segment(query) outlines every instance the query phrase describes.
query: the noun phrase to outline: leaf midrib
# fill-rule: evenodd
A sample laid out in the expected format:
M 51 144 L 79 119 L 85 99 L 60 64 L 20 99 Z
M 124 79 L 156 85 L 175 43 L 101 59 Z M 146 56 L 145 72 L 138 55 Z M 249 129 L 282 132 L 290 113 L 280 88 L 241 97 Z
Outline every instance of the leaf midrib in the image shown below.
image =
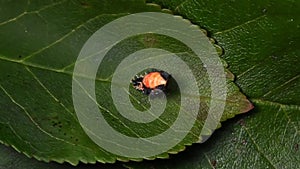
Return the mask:
M 21 62 L 23 61 L 9 59 L 0 55 L 0 60 L 1 60 L 13 63 L 22 65 L 22 66 L 26 67 L 26 66 L 39 69 L 53 72 L 58 73 L 62 73 L 68 75 L 73 76 L 73 73 L 68 71 L 64 71 L 47 67 L 26 62 Z M 282 106 L 291 106 L 297 108 L 299 111 L 300 109 L 300 105 L 283 104 L 283 103 L 273 101 L 269 100 L 267 100 L 259 98 L 253 98 L 252 101 L 262 103 L 268 104 L 272 104 Z M 103 79 L 97 78 L 94 80 L 101 82 L 109 83 L 112 82 L 107 79 Z M 88 78 L 90 77 L 85 77 Z

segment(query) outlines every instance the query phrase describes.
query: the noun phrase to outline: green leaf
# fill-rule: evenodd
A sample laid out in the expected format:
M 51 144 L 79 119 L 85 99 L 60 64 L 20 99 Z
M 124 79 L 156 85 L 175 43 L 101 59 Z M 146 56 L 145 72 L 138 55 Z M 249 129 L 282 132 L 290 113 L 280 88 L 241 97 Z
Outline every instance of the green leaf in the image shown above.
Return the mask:
M 243 115 L 228 121 L 223 124 L 222 128 L 215 132 L 211 139 L 204 144 L 194 145 L 178 155 L 172 157 L 168 160 L 163 160 L 149 161 L 141 163 L 128 163 L 123 165 L 132 169 L 165 169 L 169 168 L 180 169 L 209 168 L 299 168 L 299 108 L 296 106 L 288 106 L 280 104 L 258 100 L 255 100 L 255 110 L 249 115 Z
M 23 154 L 21 154 L 17 152 L 11 148 L 7 147 L 4 145 L 0 145 L 0 168 L 3 169 L 58 169 L 56 168 L 65 169 L 73 169 L 74 167 L 69 164 L 65 163 L 66 164 L 60 164 L 53 162 L 48 163 L 42 162 L 32 158 L 31 159 L 27 157 Z M 102 164 L 99 163 L 95 164 L 90 164 L 88 165 L 84 164 L 80 164 L 75 167 L 82 169 L 92 169 L 103 168 L 103 167 L 111 169 L 123 169 L 125 168 L 120 165 L 116 164 Z
M 1 1 L 1 7 L 0 24 L 0 94 L 1 98 L 0 103 L 1 112 L 0 121 L 0 141 L 15 148 L 16 150 L 36 159 L 45 161 L 68 162 L 75 165 L 80 161 L 84 163 L 95 163 L 96 161 L 104 163 L 112 163 L 118 160 L 124 161 L 133 160 L 139 161 L 143 159 L 132 159 L 115 155 L 99 147 L 88 137 L 79 124 L 74 111 L 72 99 L 72 75 L 73 67 L 80 50 L 85 42 L 93 33 L 106 24 L 120 17 L 133 13 L 151 11 L 160 11 L 157 5 L 145 5 L 142 0 L 113 2 L 109 1 L 67 1 L 19 2 L 7 2 Z M 180 94 L 175 92 L 170 98 L 170 103 L 167 108 L 166 114 L 160 118 L 168 125 L 160 125 L 156 122 L 141 127 L 137 124 L 131 123 L 121 118 L 115 118 L 116 111 L 112 105 L 109 90 L 112 68 L 120 62 L 120 58 L 140 49 L 154 47 L 164 48 L 176 53 L 192 67 L 193 73 L 197 75 L 196 79 L 202 84 L 203 100 L 199 116 L 192 130 L 182 142 L 167 152 L 153 157 L 147 157 L 148 159 L 161 158 L 167 158 L 169 153 L 177 153 L 183 150 L 185 146 L 200 141 L 198 137 L 207 113 L 207 107 L 210 100 L 210 93 L 208 79 L 204 80 L 206 74 L 201 63 L 196 64 L 191 51 L 181 43 L 173 39 L 154 34 L 146 34 L 126 39 L 115 46 L 108 54 L 107 64 L 103 71 L 99 69 L 96 92 L 97 98 L 101 108 L 107 110 L 112 113 L 105 115 L 108 122 L 118 130 L 131 136 L 137 134 L 145 137 L 168 127 L 174 120 L 178 106 L 174 106 Z M 227 77 L 228 96 L 226 102 L 225 112 L 222 117 L 222 121 L 249 110 L 252 106 L 236 85 L 232 82 L 233 76 L 228 70 Z M 140 100 L 140 104 L 134 105 L 147 107 L 148 103 L 142 95 L 136 91 L 131 90 L 133 100 Z M 105 76 L 109 80 L 103 80 Z
M 191 147 L 177 156 L 172 156 L 170 160 L 160 160 L 153 162 L 126 164 L 130 169 L 147 168 L 178 168 L 182 169 L 199 168 L 300 168 L 299 133 L 300 125 L 299 121 L 300 109 L 300 66 L 300 18 L 298 13 L 300 5 L 300 1 L 266 1 L 254 0 L 233 1 L 177 0 L 157 0 L 156 2 L 199 25 L 206 28 L 224 49 L 224 58 L 229 65 L 229 69 L 236 75 L 236 81 L 243 91 L 255 105 L 254 111 L 225 122 L 222 128 L 217 131 L 208 142 Z

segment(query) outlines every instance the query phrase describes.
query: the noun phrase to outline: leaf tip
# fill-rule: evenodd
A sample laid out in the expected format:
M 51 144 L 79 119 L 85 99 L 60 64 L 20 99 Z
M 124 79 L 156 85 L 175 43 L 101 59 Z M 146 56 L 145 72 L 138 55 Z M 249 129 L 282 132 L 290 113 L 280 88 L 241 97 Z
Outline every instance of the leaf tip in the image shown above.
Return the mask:
M 245 102 L 245 106 L 241 111 L 242 113 L 246 113 L 253 109 L 254 109 L 254 107 L 253 103 L 252 103 L 247 99 L 245 100 L 246 104 Z

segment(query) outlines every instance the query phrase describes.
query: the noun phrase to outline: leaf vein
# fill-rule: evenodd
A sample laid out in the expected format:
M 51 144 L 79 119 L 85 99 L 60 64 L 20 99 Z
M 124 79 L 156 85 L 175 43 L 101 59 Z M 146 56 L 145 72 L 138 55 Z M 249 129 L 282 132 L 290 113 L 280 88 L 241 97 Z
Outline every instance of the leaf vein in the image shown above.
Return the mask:
M 276 87 L 272 88 L 273 89 L 263 95 L 262 97 L 265 97 L 269 95 L 278 89 L 279 89 L 289 84 L 300 77 L 300 74 L 298 74 L 298 75 L 291 78 L 285 82 L 280 85 Z
M 38 69 L 49 71 L 57 73 L 62 73 L 68 75 L 73 76 L 73 73 L 68 71 L 58 69 L 54 69 L 52 68 L 39 65 L 27 62 L 21 62 L 18 60 L 11 59 L 1 56 L 0 55 L 0 60 L 1 60 L 14 63 L 19 64 L 23 66 L 26 66 Z M 104 82 L 108 82 L 108 80 L 107 79 L 103 79 L 97 78 L 94 80 Z M 88 78 L 92 78 L 86 76 L 80 75 L 80 77 Z
M 17 20 L 26 15 L 30 14 L 37 13 L 37 14 L 43 10 L 50 8 L 63 3 L 67 1 L 68 0 L 62 0 L 64 1 L 60 1 L 56 3 L 52 3 L 51 5 L 47 5 L 37 10 L 33 11 L 26 11 L 26 10 L 17 16 L 16 16 L 13 18 L 7 20 L 0 23 L 0 26 L 7 24 L 11 22 L 17 21 Z
M 228 29 L 222 30 L 223 31 L 219 31 L 215 33 L 213 34 L 216 35 L 228 32 L 232 30 L 236 29 L 251 23 L 256 22 L 256 21 L 261 19 L 266 18 L 267 15 L 265 14 L 263 15 L 262 15 L 250 20 L 235 26 Z
M 246 74 L 247 73 L 252 70 L 259 65 L 261 65 L 259 64 L 257 65 L 255 65 L 249 68 L 243 72 L 236 76 L 238 80 L 241 76 L 242 76 Z
M 284 114 L 288 120 L 288 123 L 286 124 L 290 123 L 291 123 L 291 124 L 295 130 L 296 133 L 300 132 L 299 131 L 298 126 L 297 128 L 296 124 L 293 123 L 291 118 L 287 113 L 285 110 L 283 110 Z M 285 133 L 284 132 L 284 134 L 285 134 Z
M 51 91 L 49 91 L 46 87 L 38 78 L 29 68 L 25 66 L 25 68 L 33 77 L 38 83 L 46 92 L 47 93 L 49 94 L 51 98 L 67 111 L 75 120 L 76 118 L 74 116 L 74 115 L 62 102 L 51 93 Z
M 212 163 L 207 154 L 207 153 L 204 152 L 203 155 L 204 153 L 205 158 L 208 162 L 211 168 L 214 169 L 216 168 L 212 165 Z
M 252 102 L 256 102 L 264 105 L 269 105 L 280 106 L 286 109 L 287 108 L 292 108 L 298 110 L 300 110 L 300 106 L 298 105 L 291 105 L 283 104 L 278 102 L 265 100 L 261 99 L 254 98 L 250 100 L 254 101 Z
M 276 167 L 272 162 L 263 152 L 260 147 L 253 138 L 253 137 L 245 126 L 242 126 L 242 129 L 243 127 L 249 137 L 255 148 L 263 158 L 263 160 L 264 158 L 266 162 L 267 161 L 272 168 L 276 169 Z
M 8 97 L 11 101 L 13 103 L 24 111 L 25 114 L 34 125 L 36 127 L 43 133 L 51 138 L 52 138 L 59 141 L 75 146 L 79 146 L 86 149 L 92 150 L 91 148 L 80 145 L 75 144 L 67 141 L 61 138 L 56 137 L 50 133 L 49 133 L 39 126 L 39 124 L 34 120 L 26 109 L 20 104 L 14 100 L 14 99 L 2 85 L 0 83 L 0 88 Z
M 266 104 L 270 105 L 279 106 L 280 108 L 280 110 L 282 110 L 290 123 L 292 124 L 297 134 L 298 133 L 299 133 L 298 127 L 296 126 L 297 125 L 291 122 L 292 120 L 291 118 L 287 113 L 286 109 L 293 109 L 300 110 L 300 106 L 298 105 L 287 105 L 280 103 L 264 100 L 258 99 L 257 99 L 252 99 L 252 101 L 262 104 Z M 277 118 L 277 114 L 275 117 Z
M 175 7 L 174 11 L 177 11 L 179 8 L 180 7 L 185 4 L 188 0 L 184 0 L 184 1 L 180 3 L 180 4 Z
M 83 27 L 84 27 L 84 25 L 100 17 L 107 15 L 108 14 L 99 14 L 101 15 L 96 15 L 96 16 L 91 18 L 84 22 L 78 25 L 70 31 L 58 39 L 38 50 L 29 55 L 24 57 L 21 61 L 22 62 L 23 62 L 36 55 L 40 53 L 61 42 L 77 31 Z
M 104 111 L 108 112 L 112 117 L 118 119 L 119 122 L 126 128 L 134 134 L 139 137 L 142 137 L 139 134 L 134 131 L 128 126 L 120 120 L 120 118 L 116 116 L 108 110 L 99 104 L 85 89 L 75 78 L 74 80 L 80 87 L 85 93 L 98 107 Z
M 6 123 L 9 127 L 13 134 L 26 144 L 28 145 L 37 152 L 42 153 L 41 151 L 36 148 L 36 147 L 32 145 L 30 141 L 28 141 L 20 136 L 14 129 L 11 125 L 10 123 Z

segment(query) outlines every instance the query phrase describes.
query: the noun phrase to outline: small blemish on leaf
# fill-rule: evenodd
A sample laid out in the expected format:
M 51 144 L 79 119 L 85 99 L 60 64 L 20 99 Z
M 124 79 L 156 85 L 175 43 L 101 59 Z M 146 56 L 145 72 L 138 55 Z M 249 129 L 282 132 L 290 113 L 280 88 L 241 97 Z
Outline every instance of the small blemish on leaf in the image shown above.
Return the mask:
M 57 127 L 58 126 L 60 128 L 62 128 L 62 122 L 58 122 L 52 121 L 52 125 L 53 127 Z
M 54 121 L 52 121 L 52 126 L 55 127 L 58 123 Z
M 240 126 L 245 126 L 245 124 L 246 124 L 244 119 L 242 119 L 237 122 Z
M 22 58 L 22 55 L 19 55 L 18 58 Z
M 277 56 L 271 55 L 270 57 L 274 60 L 278 59 L 277 58 Z
M 80 2 L 80 5 L 84 8 L 90 8 L 91 6 L 89 3 L 85 2 Z
M 231 141 L 232 143 L 236 143 L 237 142 L 237 138 L 233 138 Z
M 215 160 L 211 160 L 211 165 L 215 168 L 217 164 L 217 161 Z
M 149 35 L 145 35 L 143 40 L 143 44 L 147 47 L 153 47 L 157 42 L 157 38 L 156 40 L 155 36 L 150 34 L 151 35 L 147 34 Z
M 294 146 L 295 151 L 297 152 L 299 149 L 299 144 L 297 142 Z
M 242 140 L 242 143 L 243 145 L 247 145 L 247 141 L 246 140 Z

